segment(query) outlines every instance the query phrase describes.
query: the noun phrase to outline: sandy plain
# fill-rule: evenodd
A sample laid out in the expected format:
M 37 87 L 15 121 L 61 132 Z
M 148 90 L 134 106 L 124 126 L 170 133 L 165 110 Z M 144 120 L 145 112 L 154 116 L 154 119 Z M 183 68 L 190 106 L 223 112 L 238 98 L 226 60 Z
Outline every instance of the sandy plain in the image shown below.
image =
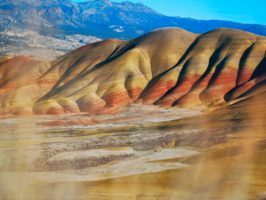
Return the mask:
M 266 149 L 265 112 L 258 112 L 259 107 L 253 106 L 249 107 L 235 106 L 210 112 L 204 108 L 186 109 L 170 109 L 151 106 L 142 106 L 137 104 L 125 108 L 124 112 L 111 115 L 101 116 L 76 115 L 8 118 L 0 120 L 1 139 L 0 148 L 0 199 L 6 200 L 11 199 L 39 200 L 57 199 L 122 200 L 126 199 L 133 200 L 217 200 L 264 200 L 266 196 Z

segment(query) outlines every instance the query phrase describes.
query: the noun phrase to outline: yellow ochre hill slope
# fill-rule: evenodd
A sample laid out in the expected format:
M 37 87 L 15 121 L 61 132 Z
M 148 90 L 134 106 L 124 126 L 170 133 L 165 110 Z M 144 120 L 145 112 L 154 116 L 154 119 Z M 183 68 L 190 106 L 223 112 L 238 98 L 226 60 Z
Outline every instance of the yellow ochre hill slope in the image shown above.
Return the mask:
M 210 107 L 223 105 L 250 97 L 265 92 L 266 64 L 265 56 L 266 48 L 266 38 L 246 32 L 229 29 L 218 29 L 201 35 L 197 35 L 178 28 L 168 28 L 154 31 L 143 36 L 129 41 L 123 41 L 111 39 L 90 44 L 69 53 L 49 63 L 29 57 L 4 57 L 0 59 L 0 115 L 60 114 L 85 112 L 91 114 L 109 114 L 117 111 L 124 106 L 135 102 L 165 106 L 187 107 L 204 106 Z

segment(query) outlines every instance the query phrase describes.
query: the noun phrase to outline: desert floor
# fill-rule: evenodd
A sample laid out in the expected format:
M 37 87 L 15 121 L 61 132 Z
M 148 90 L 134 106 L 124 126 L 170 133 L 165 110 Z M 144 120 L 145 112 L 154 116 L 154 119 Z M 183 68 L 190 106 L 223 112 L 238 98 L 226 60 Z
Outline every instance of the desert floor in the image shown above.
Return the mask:
M 70 115 L 62 116 L 22 117 L 4 118 L 0 120 L 0 199 L 7 200 L 12 199 L 38 200 L 55 199 L 74 200 L 78 199 L 101 200 L 173 200 L 235 200 L 266 199 L 266 135 L 264 118 L 257 112 L 237 108 L 221 110 L 210 112 L 203 108 L 189 109 L 168 109 L 151 106 L 132 105 L 120 113 L 107 116 Z

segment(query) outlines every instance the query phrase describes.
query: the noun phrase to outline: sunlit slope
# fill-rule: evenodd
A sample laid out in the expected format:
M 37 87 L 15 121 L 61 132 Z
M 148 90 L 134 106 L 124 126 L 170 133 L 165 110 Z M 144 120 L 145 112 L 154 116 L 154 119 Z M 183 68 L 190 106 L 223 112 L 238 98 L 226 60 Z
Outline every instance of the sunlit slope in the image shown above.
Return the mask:
M 24 113 L 19 108 L 33 114 L 58 114 L 84 112 L 95 114 L 110 113 L 115 112 L 125 105 L 135 102 L 140 102 L 165 106 L 219 106 L 229 102 L 242 100 L 255 94 L 258 95 L 265 90 L 265 62 L 266 38 L 242 31 L 227 29 L 218 29 L 199 36 L 180 29 L 170 28 L 158 30 L 130 41 L 108 40 L 88 45 L 74 51 L 62 57 L 43 67 L 44 62 L 34 64 L 26 62 L 20 68 L 21 58 L 17 57 L 3 61 L 0 68 L 1 76 L 0 90 L 5 91 L 0 97 L 1 105 L 1 113 L 16 114 Z M 16 90 L 9 91 L 4 83 L 8 81 L 17 84 Z M 8 70 L 16 72 L 16 76 L 9 80 L 3 71 L 6 71 L 8 65 Z M 46 83 L 45 87 L 38 86 L 39 82 Z M 20 80 L 25 80 L 19 85 Z M 25 92 L 25 85 L 28 89 Z M 30 95 L 26 92 L 30 90 Z
M 25 115 L 32 114 L 32 108 L 36 101 L 43 95 L 48 92 L 54 83 L 54 80 L 58 78 L 56 75 L 52 74 L 43 79 L 39 79 L 40 76 L 51 67 L 49 63 L 45 61 L 41 61 L 30 57 L 22 56 L 17 57 L 2 57 L 0 60 L 0 105 L 1 109 L 0 110 L 1 114 L 6 114 Z
M 53 108 L 54 112 L 62 113 L 66 111 L 79 110 L 83 112 L 98 113 L 109 113 L 117 110 L 120 106 L 129 104 L 137 100 L 148 83 L 155 77 L 174 66 L 178 60 L 182 57 L 186 50 L 196 37 L 194 34 L 178 29 L 163 29 L 133 40 L 127 42 L 121 43 L 109 55 L 106 59 L 101 62 L 95 62 L 91 65 L 90 63 L 96 58 L 91 59 L 84 63 L 73 57 L 75 65 L 68 65 L 67 70 L 78 71 L 77 75 L 73 76 L 73 72 L 62 75 L 64 79 L 68 76 L 70 80 L 66 83 L 61 79 L 56 86 L 35 105 L 34 109 L 35 113 L 44 114 Z M 89 50 L 90 57 L 99 57 L 104 53 L 99 51 Z M 103 49 L 109 44 L 102 43 Z M 61 64 L 64 66 L 65 59 Z

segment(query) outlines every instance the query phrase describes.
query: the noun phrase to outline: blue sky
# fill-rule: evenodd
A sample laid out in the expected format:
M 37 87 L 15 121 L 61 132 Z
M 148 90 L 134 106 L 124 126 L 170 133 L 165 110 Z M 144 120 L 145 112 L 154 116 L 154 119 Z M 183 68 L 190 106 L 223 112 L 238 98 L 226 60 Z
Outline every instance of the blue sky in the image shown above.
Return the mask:
M 246 23 L 251 23 L 266 24 L 266 0 L 129 0 L 135 2 L 140 2 L 148 6 L 161 13 L 171 16 L 189 17 L 199 19 L 218 19 L 236 21 Z M 87 0 L 72 0 L 78 2 L 86 1 Z M 111 0 L 116 2 L 120 2 L 123 0 Z

